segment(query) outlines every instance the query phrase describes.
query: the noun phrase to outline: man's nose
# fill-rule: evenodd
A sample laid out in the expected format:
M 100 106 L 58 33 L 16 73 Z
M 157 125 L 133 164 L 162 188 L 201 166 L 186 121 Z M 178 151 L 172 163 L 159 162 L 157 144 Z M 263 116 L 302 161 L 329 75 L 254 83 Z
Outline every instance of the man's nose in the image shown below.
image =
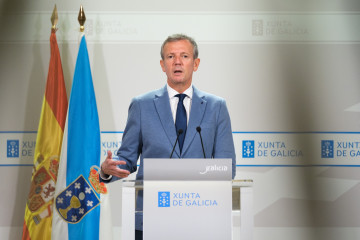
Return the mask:
M 181 56 L 175 56 L 174 63 L 177 64 L 181 64 L 182 63 L 181 59 L 182 61 Z

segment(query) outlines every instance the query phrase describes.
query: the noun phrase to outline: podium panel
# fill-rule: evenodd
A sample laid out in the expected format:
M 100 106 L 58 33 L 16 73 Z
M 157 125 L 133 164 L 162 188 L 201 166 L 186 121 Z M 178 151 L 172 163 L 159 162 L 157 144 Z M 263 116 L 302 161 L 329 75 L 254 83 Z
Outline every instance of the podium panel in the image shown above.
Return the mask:
M 167 240 L 200 239 L 216 240 L 223 239 L 231 239 L 232 214 L 232 201 L 231 196 L 232 190 L 230 181 L 144 181 L 144 240 L 151 239 Z
M 224 239 L 231 239 L 232 214 L 231 216 L 232 204 L 231 174 L 232 170 L 231 159 L 144 159 L 144 219 L 143 224 L 144 236 L 144 240 L 156 239 L 159 240 L 206 239 L 213 240 Z

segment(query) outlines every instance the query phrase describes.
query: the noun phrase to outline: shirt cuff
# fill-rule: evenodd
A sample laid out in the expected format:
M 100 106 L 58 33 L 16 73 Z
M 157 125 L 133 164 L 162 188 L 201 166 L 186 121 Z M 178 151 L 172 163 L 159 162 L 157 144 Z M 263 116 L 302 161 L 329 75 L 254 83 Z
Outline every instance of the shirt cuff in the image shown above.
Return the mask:
M 112 176 L 113 175 L 108 175 L 103 172 L 101 168 L 100 167 L 99 174 L 100 178 L 105 181 L 107 181 L 111 180 Z

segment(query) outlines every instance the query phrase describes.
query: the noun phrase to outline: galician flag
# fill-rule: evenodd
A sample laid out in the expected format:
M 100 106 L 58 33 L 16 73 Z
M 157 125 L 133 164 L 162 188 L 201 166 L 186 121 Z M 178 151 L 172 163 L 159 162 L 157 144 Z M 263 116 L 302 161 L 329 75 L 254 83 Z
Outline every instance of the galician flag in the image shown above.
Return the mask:
M 43 100 L 41 114 L 39 123 L 35 150 L 33 171 L 30 190 L 25 211 L 22 240 L 27 240 L 50 239 L 51 235 L 52 218 L 53 214 L 53 201 L 55 193 L 55 185 L 57 180 L 57 176 L 63 135 L 68 104 L 60 55 L 55 32 L 53 28 L 50 38 L 50 47 L 51 53 L 45 93 Z
M 103 210 L 106 206 L 106 201 L 102 198 L 107 196 L 107 190 L 105 185 L 99 182 L 98 169 L 99 171 L 101 149 L 99 120 L 95 95 L 92 78 L 85 35 L 82 35 L 77 58 L 71 92 L 68 112 L 63 141 L 62 151 L 54 202 L 54 213 L 52 229 L 52 239 L 57 240 L 74 239 L 78 240 L 105 239 L 111 239 L 112 234 L 111 230 L 102 233 L 101 227 L 104 226 L 111 229 L 111 224 L 109 223 L 103 225 L 102 220 Z

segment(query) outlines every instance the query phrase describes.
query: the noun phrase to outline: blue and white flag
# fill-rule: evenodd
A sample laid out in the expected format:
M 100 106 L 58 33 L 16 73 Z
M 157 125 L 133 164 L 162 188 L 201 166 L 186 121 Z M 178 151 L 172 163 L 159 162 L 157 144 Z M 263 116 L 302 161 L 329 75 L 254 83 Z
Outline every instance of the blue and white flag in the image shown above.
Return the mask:
M 104 224 L 100 222 L 104 219 L 102 214 L 107 205 L 107 191 L 106 187 L 103 183 L 99 183 L 98 172 L 100 162 L 101 146 L 99 120 L 96 101 L 91 72 L 85 36 L 83 35 L 81 39 L 74 75 L 70 98 L 66 124 L 65 127 L 57 182 L 56 187 L 54 206 L 54 213 L 52 227 L 52 240 L 74 239 L 78 240 L 85 239 L 112 239 L 111 230 L 112 226 L 110 222 Z M 109 227 L 110 231 L 102 232 L 101 226 Z

